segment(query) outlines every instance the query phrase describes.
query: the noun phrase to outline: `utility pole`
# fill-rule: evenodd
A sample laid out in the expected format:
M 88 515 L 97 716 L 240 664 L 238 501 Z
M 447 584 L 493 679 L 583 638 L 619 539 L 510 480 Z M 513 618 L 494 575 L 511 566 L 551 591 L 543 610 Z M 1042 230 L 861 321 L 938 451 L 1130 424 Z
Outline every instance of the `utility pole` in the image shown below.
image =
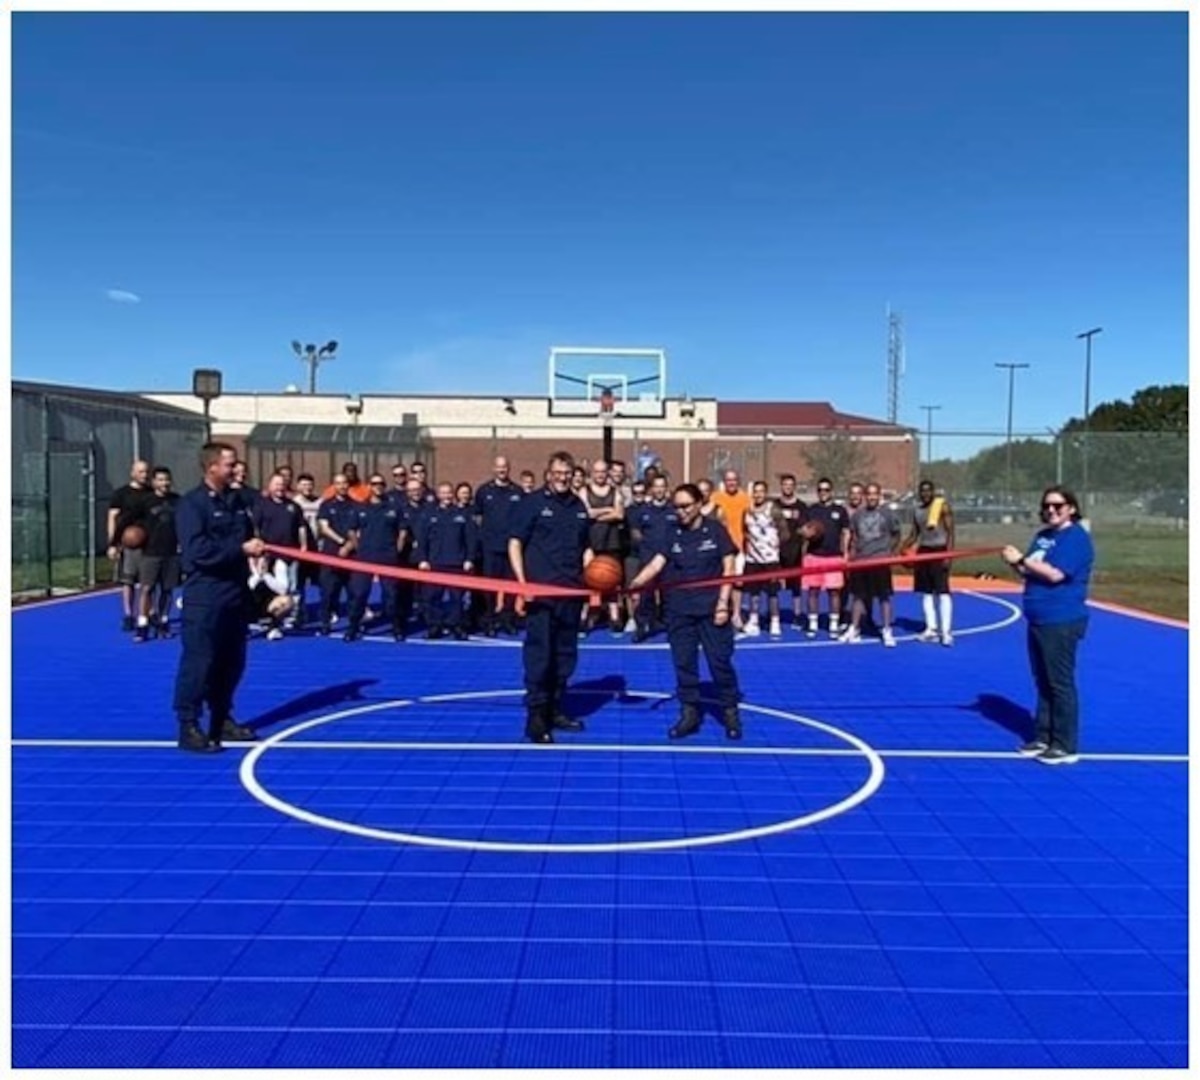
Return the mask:
M 1003 369 L 1007 369 L 1009 377 L 1006 444 L 1006 496 L 1011 503 L 1012 497 L 1012 439 L 1015 371 L 1030 368 L 1030 363 L 998 363 L 993 366 Z
M 927 413 L 927 429 L 926 458 L 927 464 L 931 464 L 933 460 L 932 447 L 933 447 L 932 438 L 933 427 L 932 426 L 932 414 L 936 411 L 941 410 L 942 405 L 923 405 L 918 407 Z
M 1090 422 L 1090 394 L 1092 337 L 1102 332 L 1103 327 L 1096 327 L 1076 335 L 1077 340 L 1084 339 L 1086 343 L 1085 375 L 1083 428 L 1082 497 L 1084 515 L 1086 517 L 1090 502 L 1089 491 Z

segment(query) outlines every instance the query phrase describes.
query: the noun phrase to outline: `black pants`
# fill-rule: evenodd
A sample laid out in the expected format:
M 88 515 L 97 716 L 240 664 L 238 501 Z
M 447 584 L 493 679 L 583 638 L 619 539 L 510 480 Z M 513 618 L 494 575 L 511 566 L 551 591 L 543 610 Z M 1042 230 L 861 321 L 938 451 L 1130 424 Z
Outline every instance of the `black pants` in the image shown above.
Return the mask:
M 1067 623 L 1028 626 L 1028 651 L 1038 695 L 1036 714 L 1036 739 L 1075 754 L 1078 749 L 1078 696 L 1075 677 L 1077 648 L 1086 633 L 1087 618 Z
M 531 600 L 526 611 L 526 635 L 523 647 L 523 656 L 527 707 L 531 709 L 558 703 L 577 665 L 580 622 L 584 601 L 571 599 Z
M 514 580 L 511 564 L 506 550 L 504 551 L 483 551 L 483 572 L 486 577 L 505 580 Z M 490 592 L 486 594 L 487 604 L 485 617 L 488 623 L 495 623 L 497 615 L 495 595 Z M 506 593 L 504 597 L 503 612 L 506 617 L 511 617 L 514 608 L 515 594 Z
M 247 599 L 207 602 L 185 596 L 182 616 L 181 639 L 182 648 L 174 695 L 174 707 L 181 723 L 198 723 L 207 702 L 212 727 L 217 730 L 224 720 L 231 718 L 233 697 L 244 672 L 246 661 Z
M 730 622 L 721 627 L 714 624 L 712 614 L 683 614 L 667 610 L 667 634 L 676 675 L 678 697 L 683 704 L 696 705 L 700 703 L 699 653 L 702 648 L 714 681 L 718 703 L 723 707 L 735 706 L 741 698 L 736 673 L 733 667 L 734 631 Z
M 320 574 L 321 593 L 320 622 L 321 626 L 329 626 L 338 618 L 338 606 L 343 589 L 349 594 L 351 575 L 349 571 L 322 566 Z
M 430 629 L 457 629 L 463 624 L 465 589 L 430 584 L 421 586 L 423 614 L 426 626 Z M 448 566 L 431 566 L 432 571 L 437 573 L 463 574 L 462 562 Z
M 351 573 L 348 589 L 349 595 L 349 620 L 350 628 L 356 630 L 360 628 L 366 609 L 374 576 L 371 571 Z M 397 600 L 397 579 L 381 576 L 380 581 L 384 607 L 384 615 L 391 623 L 393 630 L 397 630 L 403 625 L 399 618 L 399 612 Z M 369 564 L 374 562 L 382 566 L 398 566 L 395 561 L 387 561 L 364 558 L 363 562 Z

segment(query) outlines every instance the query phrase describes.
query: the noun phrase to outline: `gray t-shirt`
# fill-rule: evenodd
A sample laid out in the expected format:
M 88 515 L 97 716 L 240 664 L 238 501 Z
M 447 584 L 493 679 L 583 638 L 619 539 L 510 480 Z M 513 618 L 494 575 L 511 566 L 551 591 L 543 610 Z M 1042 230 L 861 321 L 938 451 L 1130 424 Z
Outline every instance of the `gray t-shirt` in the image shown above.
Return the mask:
M 913 517 L 916 528 L 918 546 L 927 547 L 947 547 L 949 538 L 945 525 L 945 503 L 941 507 L 937 524 L 932 528 L 928 527 L 933 505 L 932 501 L 927 507 L 918 503 L 913 509 Z
M 900 533 L 900 524 L 894 512 L 882 505 L 872 509 L 864 505 L 851 517 L 850 528 L 853 539 L 853 551 L 855 559 L 866 559 L 886 557 L 892 553 L 894 540 Z

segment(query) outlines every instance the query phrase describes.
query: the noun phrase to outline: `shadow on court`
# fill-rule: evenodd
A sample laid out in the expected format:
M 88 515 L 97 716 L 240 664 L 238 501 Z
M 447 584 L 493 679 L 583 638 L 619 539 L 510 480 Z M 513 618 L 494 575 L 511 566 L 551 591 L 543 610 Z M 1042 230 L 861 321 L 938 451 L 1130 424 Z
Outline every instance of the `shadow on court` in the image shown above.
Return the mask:
M 1027 708 L 1018 704 L 1008 698 L 995 694 L 981 693 L 975 702 L 962 708 L 976 713 L 985 719 L 1003 728 L 1024 740 L 1032 737 L 1034 722 Z
M 301 718 L 313 713 L 331 709 L 346 702 L 367 700 L 362 693 L 365 688 L 377 684 L 379 679 L 356 679 L 306 693 L 282 704 L 248 721 L 246 725 L 256 730 L 286 721 Z

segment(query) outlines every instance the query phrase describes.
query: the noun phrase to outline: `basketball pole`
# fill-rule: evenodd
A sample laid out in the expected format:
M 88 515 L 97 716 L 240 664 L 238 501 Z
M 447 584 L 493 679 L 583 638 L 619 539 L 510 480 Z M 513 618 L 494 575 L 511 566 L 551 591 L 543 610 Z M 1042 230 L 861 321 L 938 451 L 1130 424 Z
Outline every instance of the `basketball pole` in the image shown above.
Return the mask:
M 602 426 L 602 460 L 611 467 L 614 450 L 614 437 L 613 428 L 615 400 L 611 390 L 606 390 L 601 393 L 599 407 Z

